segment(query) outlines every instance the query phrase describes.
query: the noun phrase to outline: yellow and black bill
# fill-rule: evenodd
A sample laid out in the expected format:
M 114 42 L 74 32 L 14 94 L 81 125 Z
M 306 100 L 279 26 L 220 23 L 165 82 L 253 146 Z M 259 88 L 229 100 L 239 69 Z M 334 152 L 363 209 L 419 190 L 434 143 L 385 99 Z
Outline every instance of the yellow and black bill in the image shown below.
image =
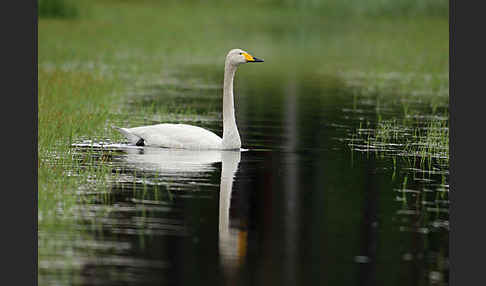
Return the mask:
M 246 58 L 247 62 L 265 62 L 263 61 L 265 60 L 261 59 L 254 57 L 247 53 L 243 53 L 244 57 Z

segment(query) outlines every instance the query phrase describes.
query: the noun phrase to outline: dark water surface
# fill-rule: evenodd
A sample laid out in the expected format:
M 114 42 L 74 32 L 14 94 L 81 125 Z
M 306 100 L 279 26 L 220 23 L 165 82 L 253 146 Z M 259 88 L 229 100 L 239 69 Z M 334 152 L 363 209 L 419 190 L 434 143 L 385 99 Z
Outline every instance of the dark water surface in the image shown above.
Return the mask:
M 353 151 L 349 144 L 352 134 L 364 120 L 377 122 L 372 98 L 358 99 L 345 91 L 311 80 L 290 80 L 278 84 L 266 83 L 255 85 L 237 74 L 236 84 L 237 122 L 245 152 L 203 152 L 175 151 L 146 147 L 127 147 L 121 141 L 101 147 L 84 147 L 80 144 L 73 147 L 74 156 L 85 157 L 88 152 L 100 166 L 109 166 L 111 175 L 109 189 L 99 193 L 85 186 L 79 192 L 86 200 L 78 206 L 76 224 L 82 236 L 67 243 L 76 245 L 72 257 L 74 273 L 63 279 L 63 261 L 41 261 L 39 281 L 53 286 L 63 280 L 76 285 L 447 285 L 448 277 L 449 210 L 447 170 L 439 166 L 431 171 L 408 165 L 399 157 L 394 164 L 391 156 L 380 156 L 373 152 Z M 129 122 L 130 126 L 159 122 L 155 119 L 146 118 L 140 110 L 144 107 L 165 106 L 169 112 L 186 107 L 204 117 L 194 120 L 188 115 L 184 123 L 198 125 L 222 134 L 221 107 L 221 89 L 215 86 L 168 90 L 154 85 L 134 95 L 129 107 L 140 122 Z M 391 105 L 385 112 L 390 116 L 402 117 L 400 107 Z M 60 271 L 46 271 L 57 266 Z

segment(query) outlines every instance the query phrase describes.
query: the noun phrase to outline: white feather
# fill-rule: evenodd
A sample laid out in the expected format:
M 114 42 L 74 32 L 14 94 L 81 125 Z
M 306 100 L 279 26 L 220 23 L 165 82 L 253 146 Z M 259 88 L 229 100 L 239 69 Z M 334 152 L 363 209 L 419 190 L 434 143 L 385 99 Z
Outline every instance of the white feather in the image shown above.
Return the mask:
M 156 125 L 144 126 L 132 128 L 124 128 L 125 131 L 136 136 L 136 137 L 143 138 L 145 145 L 158 147 L 171 148 L 200 150 L 207 149 L 222 149 L 222 139 L 214 133 L 208 130 L 195 126 L 183 124 L 158 124 Z

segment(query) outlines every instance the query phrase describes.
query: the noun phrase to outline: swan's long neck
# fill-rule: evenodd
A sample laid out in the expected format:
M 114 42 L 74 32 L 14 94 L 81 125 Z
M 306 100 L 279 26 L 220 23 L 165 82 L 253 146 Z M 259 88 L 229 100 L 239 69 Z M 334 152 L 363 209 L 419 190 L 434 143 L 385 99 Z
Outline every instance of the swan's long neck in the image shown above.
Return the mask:
M 239 134 L 236 123 L 235 114 L 234 104 L 233 87 L 233 82 L 236 70 L 236 66 L 233 65 L 226 61 L 225 66 L 224 76 L 223 93 L 223 136 L 222 141 L 223 149 L 239 149 L 241 146 L 241 142 Z

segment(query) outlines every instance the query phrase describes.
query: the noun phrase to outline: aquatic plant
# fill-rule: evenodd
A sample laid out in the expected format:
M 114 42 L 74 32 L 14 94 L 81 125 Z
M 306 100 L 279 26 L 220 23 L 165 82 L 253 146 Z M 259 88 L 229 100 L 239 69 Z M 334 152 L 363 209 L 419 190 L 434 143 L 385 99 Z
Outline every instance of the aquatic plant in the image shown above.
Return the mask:
M 367 132 L 367 137 L 360 137 L 368 147 L 368 151 L 372 151 L 382 154 L 387 154 L 393 157 L 418 157 L 421 163 L 421 166 L 425 166 L 425 162 L 431 164 L 432 159 L 440 161 L 440 165 L 446 168 L 448 167 L 449 153 L 449 133 L 447 124 L 447 120 L 434 119 L 421 124 L 419 119 L 412 124 L 407 120 L 400 121 L 396 119 L 390 120 L 380 120 L 376 123 L 376 127 L 372 128 L 371 132 Z M 363 132 L 358 129 L 356 135 L 358 137 Z M 357 143 L 350 143 L 351 148 L 355 147 Z M 420 125 L 425 124 L 425 126 Z

